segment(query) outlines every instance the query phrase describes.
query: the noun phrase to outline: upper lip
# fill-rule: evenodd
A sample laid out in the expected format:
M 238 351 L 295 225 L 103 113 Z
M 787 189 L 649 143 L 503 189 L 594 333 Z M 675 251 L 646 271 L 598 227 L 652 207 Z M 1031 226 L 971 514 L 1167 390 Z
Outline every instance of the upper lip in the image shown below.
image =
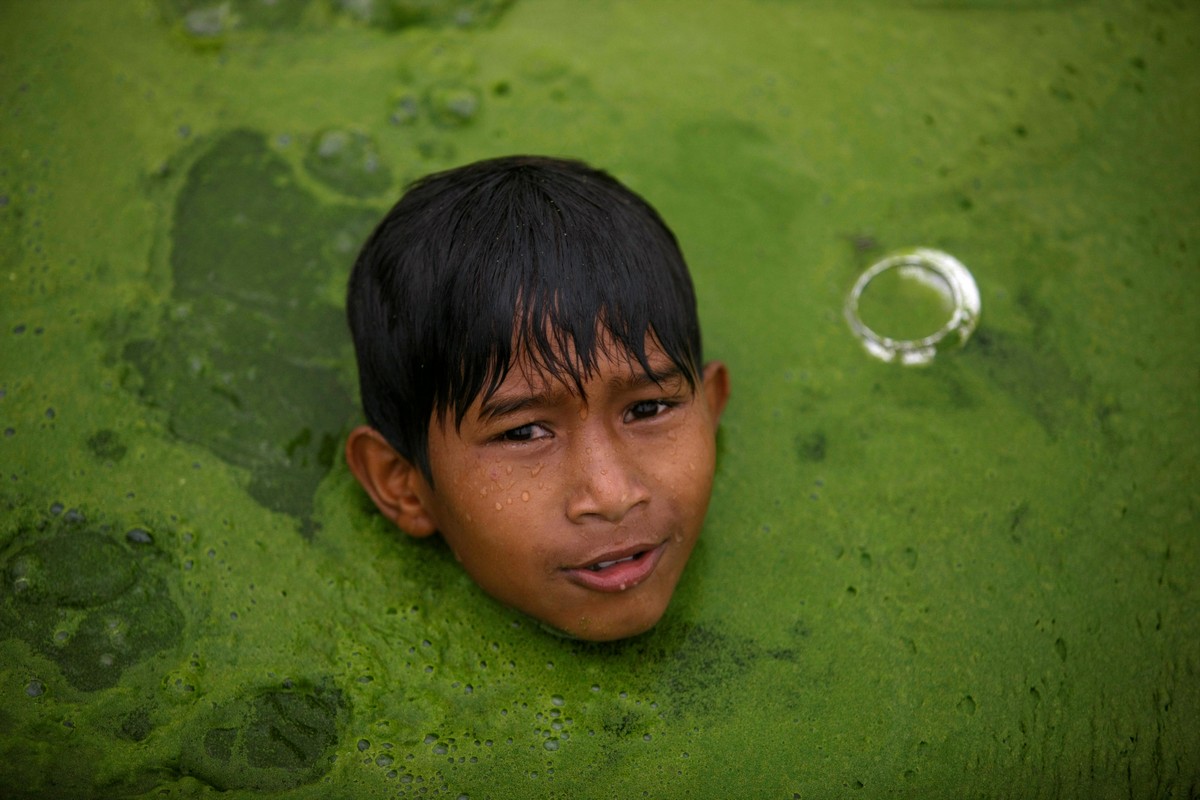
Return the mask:
M 617 561 L 645 552 L 653 550 L 662 545 L 663 541 L 653 541 L 653 542 L 633 544 L 620 548 L 608 550 L 590 556 L 585 560 L 578 562 L 574 565 L 565 567 L 566 570 L 585 569 L 594 564 L 601 562 Z

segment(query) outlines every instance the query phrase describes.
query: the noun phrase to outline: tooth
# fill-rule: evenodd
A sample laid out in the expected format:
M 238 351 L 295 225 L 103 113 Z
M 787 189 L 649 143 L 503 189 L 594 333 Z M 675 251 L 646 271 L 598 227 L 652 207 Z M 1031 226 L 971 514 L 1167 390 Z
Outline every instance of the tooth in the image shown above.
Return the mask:
M 612 566 L 616 564 L 631 561 L 637 558 L 637 554 L 617 560 L 609 561 L 602 561 L 592 565 L 588 568 L 594 571 L 598 571 Z

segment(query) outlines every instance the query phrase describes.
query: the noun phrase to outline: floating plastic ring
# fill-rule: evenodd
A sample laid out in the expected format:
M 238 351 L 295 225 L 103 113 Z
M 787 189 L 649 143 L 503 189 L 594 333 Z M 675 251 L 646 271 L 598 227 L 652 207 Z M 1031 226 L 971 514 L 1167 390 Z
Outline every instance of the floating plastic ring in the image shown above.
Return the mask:
M 945 252 L 924 248 L 894 254 L 871 266 L 858 278 L 846 302 L 845 314 L 850 326 L 871 355 L 886 362 L 897 362 L 904 365 L 920 365 L 930 363 L 940 351 L 963 346 L 974 330 L 980 317 L 981 303 L 978 288 L 972 275 L 961 262 Z M 916 305 L 937 306 L 935 319 L 927 314 L 906 320 L 908 326 L 927 324 L 917 334 L 932 329 L 930 333 L 909 338 L 910 332 L 891 331 L 892 335 L 885 335 L 872 326 L 883 327 L 876 319 L 869 325 L 860 317 L 864 297 L 877 297 L 873 304 L 885 318 L 895 312 L 902 317 Z M 881 289 L 879 284 L 887 282 L 889 286 Z

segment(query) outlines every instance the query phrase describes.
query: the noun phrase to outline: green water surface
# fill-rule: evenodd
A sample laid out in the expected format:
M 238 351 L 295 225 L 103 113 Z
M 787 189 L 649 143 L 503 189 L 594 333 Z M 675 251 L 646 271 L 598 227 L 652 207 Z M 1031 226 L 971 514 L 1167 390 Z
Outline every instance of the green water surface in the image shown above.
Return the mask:
M 104 797 L 487 798 L 1200 797 L 1200 316 L 1200 6 L 1181 0 L 744 0 L 704 3 L 687 0 L 67 0 L 0 5 L 0 797 Z M 410 541 L 375 514 L 340 458 L 342 436 L 359 420 L 353 359 L 341 314 L 346 276 L 358 244 L 407 182 L 430 171 L 513 151 L 578 156 L 609 170 L 653 201 L 678 234 L 698 286 L 707 355 L 730 365 L 735 391 L 722 425 L 716 488 L 704 534 L 668 614 L 651 634 L 608 646 L 561 641 L 484 596 L 437 541 Z M 888 252 L 919 245 L 951 252 L 975 274 L 983 318 L 968 346 L 917 369 L 873 361 L 848 330 L 841 307 L 858 274 Z

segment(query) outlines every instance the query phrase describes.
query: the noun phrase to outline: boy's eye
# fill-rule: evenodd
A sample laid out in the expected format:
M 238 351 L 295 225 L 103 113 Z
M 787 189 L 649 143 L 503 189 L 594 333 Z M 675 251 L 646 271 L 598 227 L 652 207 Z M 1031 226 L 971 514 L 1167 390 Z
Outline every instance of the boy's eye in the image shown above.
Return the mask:
M 496 437 L 502 441 L 511 442 L 524 442 L 531 441 L 542 438 L 549 435 L 548 431 L 539 425 L 531 423 L 505 431 Z
M 652 418 L 662 413 L 671 407 L 671 404 L 661 400 L 645 400 L 633 404 L 626 413 L 626 422 L 631 421 Z

